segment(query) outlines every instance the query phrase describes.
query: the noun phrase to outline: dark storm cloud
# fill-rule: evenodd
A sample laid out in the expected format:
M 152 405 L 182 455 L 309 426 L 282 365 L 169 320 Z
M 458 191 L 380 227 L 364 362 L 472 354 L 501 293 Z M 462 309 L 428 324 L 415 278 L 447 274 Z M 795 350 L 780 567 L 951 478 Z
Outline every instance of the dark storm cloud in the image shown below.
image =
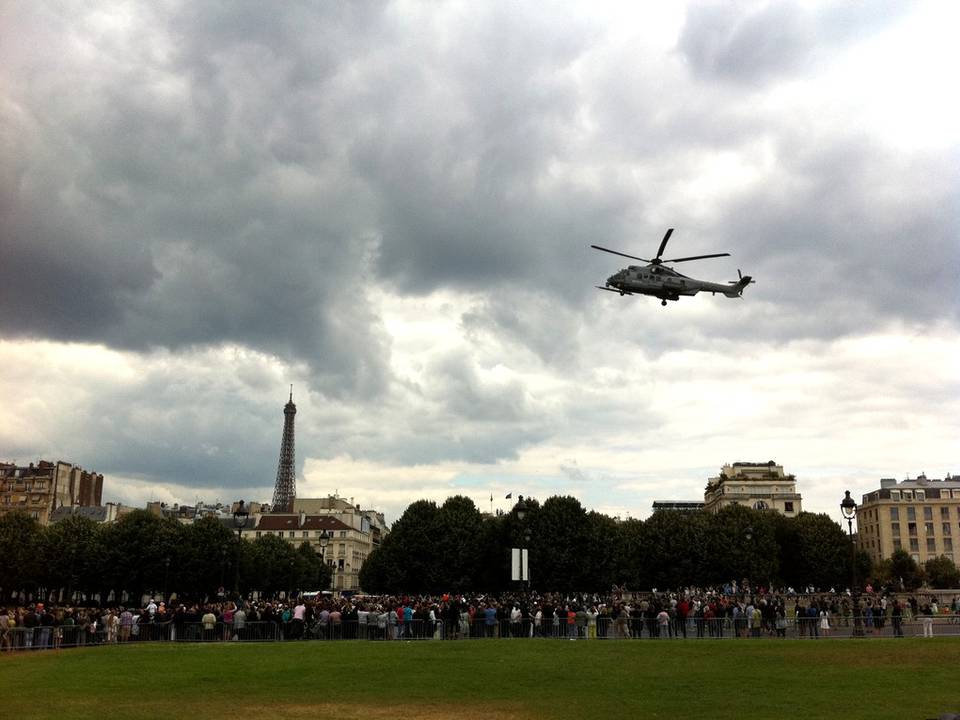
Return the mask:
M 298 419 L 303 456 L 364 458 L 411 465 L 459 459 L 490 464 L 580 425 L 653 432 L 665 419 L 652 413 L 640 380 L 613 370 L 676 348 L 735 351 L 743 339 L 774 343 L 868 332 L 896 320 L 922 324 L 957 321 L 957 156 L 897 152 L 820 118 L 798 118 L 765 105 L 756 86 L 791 80 L 895 15 L 901 5 L 836 5 L 820 11 L 785 3 L 693 8 L 673 54 L 614 39 L 595 20 L 563 7 L 536 4 L 224 3 L 125 5 L 123 22 L 107 23 L 110 13 L 30 3 L 6 11 L 17 32 L 1 46 L 0 167 L 0 335 L 88 341 L 151 355 L 159 347 L 180 355 L 232 344 L 276 357 L 316 393 Z M 178 377 L 151 376 L 134 396 L 105 387 L 87 428 L 74 429 L 85 454 L 116 474 L 173 478 L 206 487 L 196 468 L 206 468 L 222 485 L 273 481 L 281 427 L 276 379 L 249 371 L 255 384 L 208 398 L 182 391 Z M 618 297 L 592 289 L 627 262 L 589 250 L 592 242 L 649 258 L 667 226 L 678 227 L 670 248 L 677 256 L 729 250 L 735 258 L 682 267 L 694 277 L 732 281 L 738 266 L 758 279 L 741 302 L 700 296 L 664 310 L 653 300 Z M 427 341 L 419 380 L 401 380 L 390 364 L 394 351 L 370 289 L 401 296 L 450 291 L 461 313 L 462 350 L 437 357 Z M 748 154 L 757 143 L 768 143 L 772 158 L 757 182 L 725 195 L 719 210 L 705 212 L 689 190 L 711 156 Z M 541 394 L 514 379 L 492 381 L 497 353 L 503 366 L 584 382 L 575 398 Z M 157 413 L 116 411 L 156 404 Z M 620 406 L 608 394 L 622 390 L 630 401 Z
M 263 6 L 246 6 L 239 14 L 232 4 L 214 18 L 176 17 L 164 26 L 141 28 L 131 42 L 161 38 L 173 49 L 151 51 L 108 42 L 78 65 L 55 68 L 77 82 L 74 88 L 51 87 L 45 68 L 24 55 L 12 68 L 18 142 L 4 143 L 3 226 L 0 230 L 2 305 L 0 330 L 9 335 L 100 341 L 121 348 L 178 347 L 237 342 L 289 359 L 309 362 L 319 387 L 330 394 L 383 392 L 387 345 L 363 291 L 369 225 L 360 218 L 365 193 L 340 170 L 338 138 L 325 136 L 331 147 L 316 142 L 323 111 L 309 112 L 304 92 L 322 95 L 325 74 L 307 74 L 297 66 L 323 67 L 284 42 L 298 32 L 296 16 L 279 23 Z M 38 298 L 30 279 L 41 274 L 50 279 Z M 24 10 L 23 32 L 41 20 Z M 221 33 L 205 32 L 207 25 L 228 28 Z

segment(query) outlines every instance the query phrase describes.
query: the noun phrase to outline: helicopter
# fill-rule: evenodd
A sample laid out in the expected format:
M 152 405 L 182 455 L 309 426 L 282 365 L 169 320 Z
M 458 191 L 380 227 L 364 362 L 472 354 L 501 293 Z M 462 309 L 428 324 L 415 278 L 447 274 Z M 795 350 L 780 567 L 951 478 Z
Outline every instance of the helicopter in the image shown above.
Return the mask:
M 622 296 L 635 294 L 650 295 L 661 299 L 661 305 L 666 306 L 668 301 L 678 301 L 681 296 L 692 296 L 701 291 L 707 291 L 713 294 L 719 293 L 731 298 L 741 297 L 745 287 L 755 281 L 749 276 L 743 276 L 738 268 L 739 280 L 726 284 L 697 280 L 681 274 L 665 264 L 719 257 L 730 256 L 729 252 L 668 259 L 662 259 L 662 254 L 675 228 L 669 228 L 661 241 L 657 254 L 653 259 L 648 260 L 596 245 L 589 246 L 598 250 L 647 263 L 646 266 L 631 265 L 608 278 L 604 286 L 595 286 L 599 289 L 618 293 Z

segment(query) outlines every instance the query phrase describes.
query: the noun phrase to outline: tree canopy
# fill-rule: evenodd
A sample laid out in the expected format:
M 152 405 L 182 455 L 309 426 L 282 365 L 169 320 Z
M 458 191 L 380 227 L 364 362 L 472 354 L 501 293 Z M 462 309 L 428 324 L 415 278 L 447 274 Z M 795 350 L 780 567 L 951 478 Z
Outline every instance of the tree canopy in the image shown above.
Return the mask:
M 427 592 L 473 590 L 496 592 L 516 586 L 510 579 L 510 548 L 528 547 L 531 586 L 542 591 L 604 591 L 615 585 L 638 589 L 711 585 L 746 579 L 765 586 L 790 585 L 797 587 L 847 587 L 850 583 L 850 540 L 839 525 L 824 514 L 803 513 L 794 519 L 741 506 L 729 506 L 718 513 L 658 511 L 645 520 L 620 521 L 586 509 L 572 496 L 553 496 L 542 503 L 527 499 L 525 517 L 521 520 L 515 511 L 491 517 L 483 515 L 468 498 L 452 497 L 441 507 L 424 499 L 410 505 L 363 566 L 359 580 L 367 592 Z M 859 569 L 865 579 L 870 567 Z

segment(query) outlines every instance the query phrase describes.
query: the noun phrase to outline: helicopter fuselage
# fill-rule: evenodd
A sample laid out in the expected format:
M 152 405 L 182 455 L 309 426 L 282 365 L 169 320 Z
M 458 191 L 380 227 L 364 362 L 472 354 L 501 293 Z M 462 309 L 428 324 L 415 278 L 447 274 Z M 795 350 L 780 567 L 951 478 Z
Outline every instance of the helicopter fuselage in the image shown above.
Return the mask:
M 682 296 L 692 296 L 702 291 L 723 294 L 728 297 L 737 297 L 743 286 L 741 283 L 726 284 L 704 281 L 691 278 L 661 264 L 652 264 L 644 266 L 631 265 L 608 278 L 605 285 L 624 294 L 640 294 L 653 296 L 663 300 L 677 301 Z

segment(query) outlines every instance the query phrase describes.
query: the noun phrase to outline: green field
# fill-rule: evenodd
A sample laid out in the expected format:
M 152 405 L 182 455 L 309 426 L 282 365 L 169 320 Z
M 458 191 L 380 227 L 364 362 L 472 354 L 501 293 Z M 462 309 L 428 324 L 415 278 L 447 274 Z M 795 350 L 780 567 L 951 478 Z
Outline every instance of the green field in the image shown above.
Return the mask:
M 395 718 L 455 718 L 459 720 L 522 718 L 805 718 L 934 718 L 947 711 L 960 712 L 960 641 L 948 638 L 895 640 L 665 642 L 561 641 L 363 642 L 121 646 L 0 655 L 0 716 L 7 718 L 164 718 L 188 716 L 199 718 L 335 718 L 339 720 Z

